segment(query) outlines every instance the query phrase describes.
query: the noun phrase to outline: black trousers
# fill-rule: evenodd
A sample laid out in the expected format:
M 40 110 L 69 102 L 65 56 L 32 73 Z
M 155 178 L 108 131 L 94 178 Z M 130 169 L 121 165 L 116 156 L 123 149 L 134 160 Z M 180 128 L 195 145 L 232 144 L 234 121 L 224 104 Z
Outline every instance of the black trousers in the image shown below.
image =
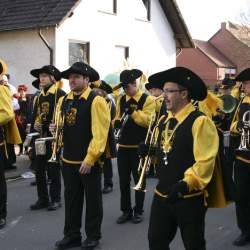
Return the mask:
M 241 161 L 236 159 L 235 163 L 234 176 L 235 183 L 237 191 L 236 196 L 236 212 L 237 222 L 238 226 L 242 232 L 245 232 L 250 234 L 250 193 L 249 189 L 250 179 L 250 164 Z
M 111 158 L 105 158 L 104 161 L 103 169 L 104 181 L 104 186 L 106 187 L 108 186 L 113 187 L 113 180 L 112 182 L 113 174 L 112 163 Z
M 181 200 L 173 204 L 168 203 L 165 199 L 155 194 L 152 205 L 151 210 L 150 220 L 148 233 L 149 247 L 150 250 L 168 250 L 170 249 L 169 245 L 174 238 L 176 234 L 178 226 L 180 228 L 181 236 L 186 250 L 206 250 L 205 243 L 204 235 L 205 227 L 205 217 L 206 209 L 203 203 L 204 203 L 203 196 L 198 196 Z
M 6 162 L 5 154 L 3 146 L 0 146 L 0 219 L 4 218 L 5 219 L 7 215 L 7 189 L 5 177 L 4 171 Z
M 7 169 L 11 167 L 12 165 L 16 163 L 16 157 L 15 153 L 14 144 L 9 144 L 7 143 L 6 145 L 8 157 L 8 159 L 6 159 L 5 169 Z
M 140 176 L 138 172 L 139 157 L 137 151 L 137 149 L 131 148 L 121 148 L 121 146 L 118 150 L 117 160 L 118 164 L 118 169 L 120 185 L 120 190 L 121 196 L 120 201 L 121 211 L 126 212 L 131 212 L 132 210 L 131 199 L 131 183 L 130 185 L 131 174 L 131 172 L 134 180 L 134 184 L 136 185 L 138 181 Z M 132 191 L 135 192 L 135 204 L 134 211 L 138 213 L 142 213 L 143 211 L 143 207 L 145 196 L 145 192 L 136 191 Z
M 85 196 L 86 205 L 85 226 L 85 230 L 87 238 L 97 240 L 101 238 L 101 226 L 103 215 L 102 197 L 101 186 L 101 168 L 97 165 L 93 166 L 90 173 L 82 176 L 79 172 L 79 165 L 75 165 L 63 163 L 62 172 L 64 183 L 65 188 L 64 192 L 65 200 L 65 218 L 64 235 L 71 237 L 76 237 L 81 235 L 80 231 L 82 223 L 82 216 L 84 197 Z
M 44 156 L 40 156 L 38 155 L 35 160 L 36 170 L 36 175 L 37 189 L 38 199 L 45 202 L 50 201 L 55 202 L 59 202 L 61 199 L 61 173 L 60 166 L 59 164 L 51 163 L 47 162 L 48 157 Z M 51 182 L 48 191 L 47 179 L 47 175 Z

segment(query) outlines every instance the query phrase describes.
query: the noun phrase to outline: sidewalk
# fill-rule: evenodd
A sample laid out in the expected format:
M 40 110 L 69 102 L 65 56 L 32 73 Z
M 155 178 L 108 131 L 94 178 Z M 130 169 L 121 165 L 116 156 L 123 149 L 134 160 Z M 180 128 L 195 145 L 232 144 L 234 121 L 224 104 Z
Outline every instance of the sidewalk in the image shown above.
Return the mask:
M 5 171 L 5 176 L 7 180 L 10 179 L 14 179 L 20 177 L 21 175 L 22 174 L 28 171 L 32 171 L 29 169 L 30 163 L 30 161 L 27 155 L 20 155 L 22 156 L 17 156 L 17 160 L 16 164 L 17 168 L 18 169 L 10 170 Z

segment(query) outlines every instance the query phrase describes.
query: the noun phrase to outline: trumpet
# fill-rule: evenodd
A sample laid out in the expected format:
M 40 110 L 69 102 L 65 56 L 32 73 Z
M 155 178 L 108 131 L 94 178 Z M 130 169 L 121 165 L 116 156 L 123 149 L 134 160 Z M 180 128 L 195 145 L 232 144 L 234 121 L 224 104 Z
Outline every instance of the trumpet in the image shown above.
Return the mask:
M 58 157 L 58 153 L 61 147 L 62 147 L 62 143 L 63 131 L 64 120 L 65 116 L 63 115 L 62 117 L 62 113 L 63 112 L 59 111 L 55 118 L 55 122 L 56 126 L 55 132 L 53 132 L 52 152 L 51 158 L 48 161 L 48 162 L 53 163 L 58 163 L 59 161 Z
M 121 133 L 129 117 L 129 115 L 125 112 L 127 111 L 125 111 L 122 116 L 120 122 L 121 122 L 121 126 L 120 128 L 116 128 L 114 132 L 114 136 L 116 141 L 118 141 L 121 135 Z
M 151 130 L 155 120 L 155 115 L 154 113 L 151 117 L 150 122 L 145 140 L 145 143 L 146 145 L 149 139 L 149 150 L 147 156 L 144 156 L 146 157 L 140 159 L 139 165 L 138 168 L 138 172 L 141 172 L 139 180 L 135 187 L 132 188 L 137 191 L 146 192 L 146 188 L 145 190 L 144 185 L 145 187 L 144 183 L 145 177 L 151 163 L 151 157 L 149 154 L 150 150 L 154 143 L 154 134 L 155 128 L 151 133 Z
M 242 119 L 244 127 L 243 125 L 243 127 L 241 135 L 241 140 L 240 145 L 238 149 L 238 151 L 250 151 L 250 110 L 245 112 L 244 113 Z M 248 120 L 247 118 L 248 115 Z

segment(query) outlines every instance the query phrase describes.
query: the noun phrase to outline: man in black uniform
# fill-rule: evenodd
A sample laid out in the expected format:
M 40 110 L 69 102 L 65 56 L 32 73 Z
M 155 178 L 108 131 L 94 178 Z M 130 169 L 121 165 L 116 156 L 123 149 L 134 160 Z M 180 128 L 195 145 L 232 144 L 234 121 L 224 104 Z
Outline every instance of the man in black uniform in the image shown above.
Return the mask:
M 89 82 L 97 81 L 100 78 L 98 72 L 88 65 L 81 62 L 76 62 L 67 70 L 62 73 L 62 77 L 68 79 L 71 91 L 69 94 L 59 100 L 58 109 L 63 117 L 64 121 L 63 128 L 63 148 L 62 159 L 63 163 L 62 170 L 65 188 L 64 194 L 65 198 L 65 215 L 64 238 L 56 243 L 57 249 L 66 249 L 81 245 L 81 236 L 82 214 L 84 197 L 85 195 L 86 205 L 85 228 L 87 239 L 83 242 L 82 249 L 94 249 L 99 243 L 101 236 L 101 226 L 103 214 L 101 182 L 101 168 L 98 162 L 106 147 L 107 139 L 110 123 L 110 115 L 107 104 L 104 98 L 95 94 L 89 86 Z M 52 123 L 49 129 L 53 130 L 55 127 Z
M 191 102 L 191 99 L 199 101 L 205 99 L 207 92 L 206 87 L 202 80 L 193 72 L 183 67 L 176 67 L 165 71 L 157 73 L 149 77 L 149 81 L 156 82 L 163 89 L 168 112 L 168 116 L 163 116 L 159 121 L 157 129 L 155 131 L 155 146 L 156 144 L 159 160 L 159 165 L 157 168 L 157 174 L 159 181 L 156 187 L 152 205 L 148 235 L 150 250 L 167 250 L 179 227 L 184 245 L 186 250 L 205 250 L 205 243 L 204 234 L 206 209 L 204 203 L 204 190 L 212 178 L 216 155 L 218 151 L 218 137 L 215 125 L 209 118 L 195 109 Z
M 65 95 L 65 92 L 57 87 L 55 82 L 60 80 L 60 71 L 55 67 L 51 65 L 46 65 L 41 68 L 37 69 L 31 70 L 31 75 L 39 79 L 40 83 L 41 92 L 35 100 L 33 113 L 33 117 L 31 127 L 31 132 L 39 132 L 41 138 L 47 137 L 51 137 L 52 135 L 49 130 L 49 124 L 52 122 L 56 108 L 56 104 L 60 97 Z M 57 210 L 61 205 L 60 201 L 61 199 L 61 180 L 60 167 L 59 163 L 49 163 L 48 160 L 50 159 L 52 152 L 52 147 L 51 142 L 46 143 L 46 155 L 35 155 L 36 177 L 38 200 L 33 204 L 30 207 L 31 210 L 36 210 L 46 208 L 50 211 Z M 49 191 L 48 193 L 46 173 L 51 182 Z
M 139 178 L 138 168 L 139 162 L 139 157 L 137 151 L 139 143 L 145 140 L 146 135 L 151 115 L 155 113 L 155 103 L 152 96 L 149 96 L 137 89 L 136 79 L 140 78 L 143 72 L 137 69 L 133 69 L 131 70 L 124 70 L 120 75 L 120 80 L 125 93 L 117 102 L 117 111 L 114 123 L 114 128 L 121 128 L 120 120 L 123 114 L 128 115 L 128 120 L 122 129 L 120 138 L 118 140 L 118 153 L 117 157 L 121 197 L 121 211 L 124 213 L 117 219 L 117 223 L 120 224 L 132 219 L 133 223 L 140 223 L 142 220 L 143 208 L 145 193 L 140 191 L 135 191 L 135 205 L 133 210 L 131 204 L 131 193 L 130 178 L 132 173 L 135 184 L 138 182 Z
M 247 121 L 249 125 L 250 117 L 250 68 L 248 68 L 239 73 L 235 80 L 242 82 L 242 89 L 245 95 L 240 101 L 239 106 L 236 112 L 235 120 L 231 123 L 231 132 L 241 134 L 245 133 L 246 136 L 241 137 L 241 147 L 235 151 L 235 157 L 234 178 L 236 186 L 237 191 L 236 198 L 236 208 L 237 224 L 241 231 L 241 235 L 232 243 L 237 246 L 242 246 L 248 244 L 250 241 L 250 194 L 249 190 L 250 176 L 250 156 L 249 133 L 250 128 Z M 244 124 L 243 118 L 244 114 L 247 122 Z M 246 147 L 244 150 L 244 142 Z

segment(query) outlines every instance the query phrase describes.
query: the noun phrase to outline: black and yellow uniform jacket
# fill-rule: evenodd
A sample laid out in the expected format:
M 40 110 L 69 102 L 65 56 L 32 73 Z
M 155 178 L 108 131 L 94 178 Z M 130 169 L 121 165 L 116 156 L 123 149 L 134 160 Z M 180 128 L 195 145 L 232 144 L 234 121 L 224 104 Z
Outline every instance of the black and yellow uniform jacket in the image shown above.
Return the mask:
M 34 129 L 34 124 L 36 123 L 41 124 L 43 125 L 42 132 L 42 137 L 52 136 L 51 135 L 49 131 L 49 125 L 52 121 L 57 103 L 60 97 L 65 95 L 66 93 L 62 90 L 57 87 L 56 84 L 53 84 L 46 89 L 42 89 L 39 95 L 34 98 L 33 105 L 33 115 L 31 125 L 31 130 L 33 133 Z
M 240 136 L 242 132 L 238 125 L 240 120 L 241 121 L 243 120 L 243 116 L 246 111 L 250 111 L 250 96 L 245 96 L 240 102 L 236 111 L 235 116 L 232 122 L 230 129 L 231 133 L 236 134 L 238 134 L 240 138 Z M 250 164 L 250 155 L 249 151 L 241 151 L 237 150 L 235 151 L 236 159 L 237 159 L 246 163 Z
M 57 112 L 61 112 L 61 114 L 64 118 L 63 131 L 63 151 L 62 158 L 63 162 L 70 164 L 75 164 L 79 165 L 83 162 L 93 165 L 98 161 L 105 150 L 110 124 L 110 112 L 106 100 L 102 97 L 97 95 L 89 86 L 80 96 L 74 96 L 73 92 L 71 92 L 64 97 L 61 97 L 58 103 Z
M 21 140 L 16 123 L 12 104 L 12 100 L 9 89 L 6 86 L 0 85 L 0 145 L 3 145 L 7 143 L 14 144 L 20 144 Z
M 212 181 L 214 186 L 212 188 L 214 193 L 208 193 L 209 196 L 214 199 L 211 206 L 217 206 L 215 207 L 225 206 L 225 200 L 223 190 L 221 183 L 221 176 L 218 176 L 218 169 L 215 169 L 216 165 L 216 157 L 218 152 L 219 140 L 216 128 L 212 120 L 201 112 L 197 111 L 191 103 L 188 103 L 183 109 L 173 116 L 172 112 L 169 112 L 167 117 L 162 116 L 160 119 L 155 131 L 155 141 L 160 144 L 161 150 L 160 157 L 161 157 L 159 166 L 157 168 L 157 174 L 159 181 L 154 192 L 160 196 L 167 197 L 173 185 L 182 180 L 186 182 L 189 188 L 189 192 L 183 197 L 186 197 L 197 195 L 204 193 L 207 197 L 207 190 Z M 167 162 L 163 162 L 166 156 Z M 216 177 L 216 183 L 214 183 L 214 179 Z
M 118 142 L 120 147 L 129 148 L 137 148 L 140 142 L 141 142 L 146 138 L 147 128 L 149 125 L 151 117 L 155 112 L 156 105 L 153 97 L 141 92 L 142 91 L 138 90 L 135 96 L 131 97 L 127 95 L 123 95 L 122 97 L 118 99 L 117 105 L 116 116 L 114 122 L 121 119 L 122 116 L 125 111 L 126 107 L 130 106 L 135 110 L 132 114 L 128 119 L 121 133 L 121 136 Z

